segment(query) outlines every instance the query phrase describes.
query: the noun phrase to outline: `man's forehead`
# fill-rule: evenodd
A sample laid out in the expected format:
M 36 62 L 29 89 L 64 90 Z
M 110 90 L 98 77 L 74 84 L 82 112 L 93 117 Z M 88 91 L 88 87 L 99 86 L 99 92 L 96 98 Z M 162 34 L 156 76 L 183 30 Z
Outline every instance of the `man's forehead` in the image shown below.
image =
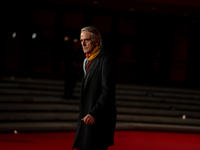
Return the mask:
M 86 39 L 85 38 L 89 39 L 91 37 L 91 33 L 87 31 L 82 31 L 80 37 L 80 38 L 84 39 L 82 38 Z

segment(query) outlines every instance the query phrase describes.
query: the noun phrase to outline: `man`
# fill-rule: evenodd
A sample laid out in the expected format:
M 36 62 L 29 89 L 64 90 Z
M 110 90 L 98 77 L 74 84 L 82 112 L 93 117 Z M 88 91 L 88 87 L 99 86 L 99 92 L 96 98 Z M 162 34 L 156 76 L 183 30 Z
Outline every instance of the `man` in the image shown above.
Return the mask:
M 94 27 L 84 27 L 81 31 L 80 39 L 83 51 L 86 55 L 83 66 L 84 74 L 81 90 L 80 111 L 74 143 L 73 148 L 77 148 L 79 150 L 107 150 L 108 146 L 114 145 L 114 133 L 116 121 L 116 116 L 115 93 L 115 69 L 111 55 L 110 55 L 102 49 L 102 42 L 100 34 L 98 30 Z

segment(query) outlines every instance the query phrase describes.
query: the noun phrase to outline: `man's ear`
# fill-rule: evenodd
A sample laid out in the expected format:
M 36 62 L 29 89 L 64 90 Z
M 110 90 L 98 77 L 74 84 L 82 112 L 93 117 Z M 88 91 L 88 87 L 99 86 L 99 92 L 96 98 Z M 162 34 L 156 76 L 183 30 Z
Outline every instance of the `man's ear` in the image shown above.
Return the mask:
M 99 45 L 100 41 L 100 38 L 98 36 L 97 40 L 96 45 Z

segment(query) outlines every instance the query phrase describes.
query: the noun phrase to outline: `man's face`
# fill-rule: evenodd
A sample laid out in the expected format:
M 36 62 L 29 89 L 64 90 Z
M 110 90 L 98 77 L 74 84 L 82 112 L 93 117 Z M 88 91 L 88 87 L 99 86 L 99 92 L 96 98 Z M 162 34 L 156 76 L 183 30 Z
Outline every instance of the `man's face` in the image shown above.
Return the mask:
M 95 48 L 98 43 L 99 42 L 93 42 L 91 37 L 91 33 L 87 31 L 82 31 L 80 37 L 80 39 L 82 47 L 84 53 L 89 53 Z

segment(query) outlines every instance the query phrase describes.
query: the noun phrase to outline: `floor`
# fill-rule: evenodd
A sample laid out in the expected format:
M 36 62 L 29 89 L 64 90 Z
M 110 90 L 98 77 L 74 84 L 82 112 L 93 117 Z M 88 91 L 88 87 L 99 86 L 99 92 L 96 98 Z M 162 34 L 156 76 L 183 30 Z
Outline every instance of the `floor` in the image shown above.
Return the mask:
M 134 131 L 115 131 L 115 145 L 108 148 L 108 150 L 200 150 L 200 134 L 179 133 L 161 132 Z M 1 150 L 70 150 L 73 144 L 73 140 L 76 132 L 50 132 L 48 133 L 8 133 L 0 134 L 0 144 Z

